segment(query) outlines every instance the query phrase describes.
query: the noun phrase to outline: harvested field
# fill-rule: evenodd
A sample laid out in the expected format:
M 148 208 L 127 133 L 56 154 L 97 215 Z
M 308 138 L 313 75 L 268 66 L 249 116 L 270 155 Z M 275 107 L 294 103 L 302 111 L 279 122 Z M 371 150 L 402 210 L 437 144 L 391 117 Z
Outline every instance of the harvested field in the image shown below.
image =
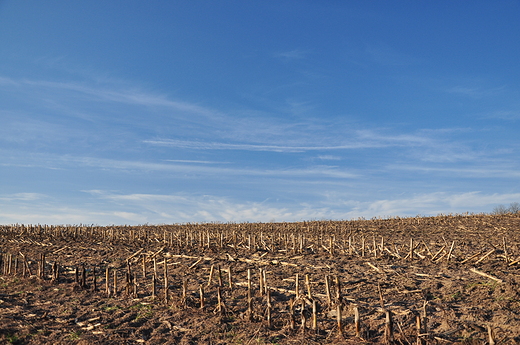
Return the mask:
M 335 344 L 389 343 L 394 344 L 520 344 L 520 246 L 520 215 L 464 215 L 343 221 L 317 221 L 294 223 L 199 224 L 128 227 L 66 226 L 0 226 L 0 343 L 11 344 L 300 344 L 328 343 Z

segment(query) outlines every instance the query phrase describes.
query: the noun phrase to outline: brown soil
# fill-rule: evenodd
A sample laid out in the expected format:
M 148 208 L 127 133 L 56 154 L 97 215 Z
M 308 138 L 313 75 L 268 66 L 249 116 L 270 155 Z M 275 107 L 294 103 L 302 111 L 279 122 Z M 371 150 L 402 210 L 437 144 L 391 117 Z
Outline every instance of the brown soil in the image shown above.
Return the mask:
M 102 227 L 80 226 L 59 227 L 18 225 L 0 227 L 0 344 L 312 344 L 316 343 L 347 344 L 373 343 L 416 344 L 488 344 L 491 338 L 497 344 L 520 344 L 520 278 L 515 260 L 520 257 L 520 215 L 489 216 L 483 215 L 419 218 L 358 220 L 354 221 L 253 224 L 204 224 L 128 227 Z M 261 269 L 265 272 L 271 298 L 271 325 L 267 321 L 267 297 L 260 290 Z M 107 296 L 105 276 L 107 266 L 110 270 L 109 289 L 114 290 L 113 273 L 118 275 L 117 295 Z M 248 312 L 247 270 L 251 272 L 252 313 Z M 152 297 L 153 257 L 157 268 L 156 297 Z M 356 307 L 360 316 L 360 335 L 356 336 L 353 316 Z M 167 283 L 168 301 L 165 300 L 164 259 L 168 262 Z M 392 317 L 391 334 L 385 334 L 387 310 Z M 317 331 L 313 329 L 313 300 L 316 304 Z M 204 287 L 204 308 L 200 308 L 200 286 Z M 330 282 L 331 295 L 329 303 L 326 289 L 326 276 Z M 55 261 L 59 270 L 59 278 L 52 275 Z M 338 328 L 337 310 L 341 312 L 341 335 Z M 229 287 L 228 269 L 232 272 L 233 288 Z M 338 302 L 336 276 L 341 286 L 340 298 Z M 296 277 L 298 273 L 299 298 L 296 298 Z M 185 299 L 182 292 L 184 280 L 187 288 Z M 305 282 L 307 276 L 310 283 L 310 296 Z M 221 293 L 221 309 L 218 304 L 218 289 Z M 417 330 L 417 317 L 422 322 L 421 329 Z M 42 253 L 45 261 L 43 273 L 41 267 Z M 207 284 L 213 266 L 213 280 Z M 81 281 L 84 266 L 86 281 Z

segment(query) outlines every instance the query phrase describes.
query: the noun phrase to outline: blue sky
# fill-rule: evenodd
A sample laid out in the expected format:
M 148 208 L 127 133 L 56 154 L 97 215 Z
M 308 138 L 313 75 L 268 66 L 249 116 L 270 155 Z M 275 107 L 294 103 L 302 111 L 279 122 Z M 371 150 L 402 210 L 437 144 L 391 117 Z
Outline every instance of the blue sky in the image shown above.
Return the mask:
M 289 221 L 427 215 L 470 212 L 490 212 L 495 205 L 520 201 L 519 123 L 520 117 L 520 3 L 516 1 L 228 1 L 22 1 L 0 0 L 0 224 L 23 223 L 69 224 L 146 224 L 198 222 Z

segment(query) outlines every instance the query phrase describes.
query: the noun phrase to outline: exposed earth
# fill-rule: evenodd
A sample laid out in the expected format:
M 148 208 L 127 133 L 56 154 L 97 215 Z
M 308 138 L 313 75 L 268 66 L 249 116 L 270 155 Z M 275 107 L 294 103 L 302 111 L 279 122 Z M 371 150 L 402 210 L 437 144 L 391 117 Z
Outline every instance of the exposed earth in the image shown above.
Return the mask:
M 0 344 L 360 344 L 364 343 L 425 344 L 520 344 L 520 279 L 517 261 L 520 257 L 520 215 L 470 215 L 341 221 L 320 221 L 293 223 L 197 224 L 129 227 L 64 226 L 0 226 Z M 354 320 L 356 308 L 359 315 L 359 328 L 357 332 Z M 248 269 L 251 277 L 251 298 L 248 298 Z M 164 260 L 167 264 L 167 291 L 165 287 Z M 117 293 L 114 294 L 114 273 L 117 273 Z M 108 267 L 110 295 L 106 292 Z M 201 309 L 201 287 L 205 303 Z M 155 277 L 155 297 L 152 291 Z M 267 290 L 271 301 L 269 308 Z

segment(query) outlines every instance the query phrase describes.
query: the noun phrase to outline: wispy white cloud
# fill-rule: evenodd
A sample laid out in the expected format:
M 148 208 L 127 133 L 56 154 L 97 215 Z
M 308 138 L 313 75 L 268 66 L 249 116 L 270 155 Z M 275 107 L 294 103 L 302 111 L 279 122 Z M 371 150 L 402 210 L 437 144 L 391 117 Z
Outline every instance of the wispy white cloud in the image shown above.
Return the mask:
M 334 202 L 353 208 L 345 214 L 350 218 L 383 216 L 381 217 L 400 216 L 431 215 L 472 212 L 490 212 L 495 204 L 505 204 L 520 200 L 520 193 L 490 194 L 484 194 L 475 190 L 474 192 L 454 193 L 441 192 L 418 194 L 414 194 L 407 197 L 392 199 L 385 199 L 359 202 L 358 200 L 341 200 L 335 199 Z
M 323 160 L 329 160 L 340 161 L 342 158 L 338 156 L 330 155 L 321 155 L 317 157 L 318 159 Z
M 433 138 L 428 136 L 417 134 L 391 134 L 391 135 L 380 133 L 374 130 L 368 129 L 364 129 L 362 130 L 357 130 L 356 132 L 358 139 L 363 141 L 370 142 L 379 143 L 383 146 L 429 146 L 433 145 L 437 141 Z
M 520 171 L 518 167 L 506 166 L 501 167 L 496 165 L 492 166 L 483 166 L 477 165 L 470 167 L 448 167 L 428 166 L 401 164 L 394 164 L 386 166 L 388 169 L 397 170 L 416 171 L 418 172 L 447 174 L 454 176 L 469 178 L 516 178 L 520 177 Z
M 24 89 L 27 95 L 34 93 L 39 96 L 31 95 L 31 99 L 40 97 L 61 113 L 89 121 L 94 127 L 82 131 L 82 123 L 77 123 L 71 127 L 67 121 L 48 121 L 35 119 L 35 115 L 27 116 L 31 121 L 15 120 L 21 117 L 14 113 L 9 117 L 13 120 L 0 131 L 4 140 L 44 143 L 49 146 L 58 145 L 60 150 L 71 148 L 89 149 L 94 145 L 117 149 L 135 147 L 138 143 L 179 149 L 202 150 L 234 150 L 268 152 L 298 153 L 312 151 L 325 151 L 321 156 L 327 156 L 326 151 L 395 148 L 408 152 L 416 148 L 429 148 L 428 152 L 420 151 L 420 160 L 441 161 L 449 162 L 476 159 L 471 150 L 460 151 L 461 144 L 452 138 L 455 130 L 445 129 L 441 131 L 417 130 L 411 133 L 398 133 L 391 129 L 363 129 L 350 123 L 338 123 L 314 117 L 310 114 L 297 121 L 287 121 L 275 114 L 257 113 L 252 110 L 243 110 L 234 115 L 234 110 L 222 111 L 197 104 L 178 100 L 123 83 L 113 83 L 62 82 L 22 79 L 18 80 L 0 77 L 0 84 L 5 88 L 14 86 Z M 120 110 L 111 117 L 99 116 L 114 108 Z M 146 109 L 134 110 L 134 105 L 141 105 Z M 172 133 L 172 137 L 164 137 L 165 132 Z M 120 104 L 128 107 L 118 108 Z M 174 131 L 179 127 L 183 131 Z M 296 106 L 301 109 L 301 102 Z
M 520 193 L 509 193 L 501 194 L 497 193 L 491 194 L 483 194 L 480 192 L 468 192 L 466 193 L 455 194 L 447 196 L 446 200 L 451 207 L 459 209 L 462 207 L 470 209 L 474 207 L 489 207 L 490 205 L 503 204 L 507 204 L 512 202 L 516 202 L 520 201 Z
M 402 152 L 407 154 L 411 158 L 410 161 L 418 161 L 436 163 L 461 163 L 480 164 L 497 160 L 497 158 L 512 153 L 505 151 L 506 147 L 498 149 L 488 144 L 484 145 L 474 139 L 462 139 L 483 134 L 492 129 L 477 130 L 466 127 L 455 127 L 451 128 L 423 129 L 418 130 L 412 134 L 394 135 L 387 138 L 389 142 L 395 141 L 410 144 L 402 146 Z
M 93 222 L 100 213 L 85 209 L 70 206 L 65 203 L 62 203 L 53 196 L 40 193 L 30 192 L 22 193 L 0 194 L 0 224 L 28 223 L 37 224 L 75 224 Z
M 193 195 L 115 194 L 110 193 L 98 194 L 100 198 L 122 205 L 138 207 L 154 214 L 159 214 L 165 222 L 214 221 L 226 221 L 230 222 L 247 221 L 295 221 L 313 219 L 351 219 L 359 217 L 378 217 L 428 215 L 473 212 L 490 212 L 493 206 L 501 203 L 506 204 L 520 199 L 520 193 L 500 194 L 485 194 L 476 191 L 463 193 L 451 193 L 441 192 L 412 195 L 404 198 L 375 200 L 361 202 L 357 200 L 324 200 L 313 203 L 289 204 L 278 205 L 268 200 L 261 202 L 237 202 L 228 198 L 204 195 L 197 196 Z
M 61 124 L 48 121 L 38 118 L 38 114 L 12 111 L 8 111 L 0 109 L 0 117 L 2 120 L 2 126 L 0 126 L 0 141 L 11 145 L 20 145 L 28 142 L 37 143 L 42 146 L 52 143 L 64 143 L 73 136 L 81 137 L 80 133 L 86 134 L 80 129 L 73 130 Z
M 3 208 L 0 212 L 0 223 L 3 224 L 61 224 L 65 225 L 72 224 L 94 224 L 98 225 L 125 224 L 146 224 L 150 218 L 138 213 L 114 211 L 106 212 L 89 210 L 88 208 L 72 207 L 34 207 L 28 205 L 22 208 Z
M 110 169 L 121 169 L 125 170 L 132 169 L 156 171 L 166 171 L 188 173 L 192 173 L 233 176 L 252 176 L 293 177 L 317 176 L 349 179 L 358 177 L 357 174 L 332 166 L 318 165 L 305 168 L 264 169 L 264 168 L 249 169 L 239 168 L 226 168 L 210 166 L 202 166 L 190 164 L 168 164 L 137 161 L 127 161 L 106 159 L 88 158 L 76 158 L 71 160 L 90 166 L 95 166 Z
M 292 50 L 286 51 L 274 54 L 275 57 L 282 58 L 290 60 L 301 59 L 305 58 L 309 53 L 308 51 L 299 49 L 294 49 Z
M 355 149 L 373 147 L 381 147 L 381 144 L 369 143 L 356 143 L 334 146 L 291 146 L 259 144 L 233 144 L 217 142 L 188 141 L 184 140 L 164 139 L 158 139 L 156 140 L 145 140 L 142 142 L 153 145 L 165 146 L 190 149 L 203 150 L 233 150 L 256 151 L 285 152 L 300 152 L 322 150 L 330 150 Z
M 480 83 L 472 83 L 465 85 L 457 85 L 446 89 L 446 92 L 453 94 L 465 96 L 472 98 L 478 99 L 484 97 L 495 96 L 500 93 L 504 92 L 506 86 L 494 87 L 486 88 L 481 86 Z
M 102 199 L 109 200 L 121 206 L 129 207 L 133 209 L 140 209 L 143 214 L 147 214 L 151 218 L 160 219 L 164 223 L 191 222 L 196 221 L 201 222 L 222 221 L 226 222 L 257 221 L 293 220 L 316 219 L 324 219 L 331 214 L 329 210 L 302 206 L 295 209 L 291 206 L 282 207 L 266 202 L 238 202 L 222 197 L 203 195 L 165 195 L 143 194 L 113 194 L 109 193 L 101 194 L 96 190 L 95 195 Z
M 14 195 L 0 199 L 0 224 L 26 223 L 59 224 L 98 224 L 102 225 L 115 224 L 165 224 L 192 222 L 242 222 L 297 221 L 315 219 L 327 219 L 346 220 L 361 217 L 369 218 L 378 217 L 429 215 L 472 212 L 489 212 L 498 204 L 507 204 L 520 200 L 520 193 L 487 194 L 476 191 L 457 193 L 440 192 L 408 195 L 403 197 L 362 201 L 334 196 L 325 199 L 295 203 L 282 203 L 269 199 L 261 202 L 245 201 L 238 201 L 233 198 L 213 195 L 199 195 L 184 193 L 168 194 L 118 193 L 102 190 L 84 191 L 92 198 L 82 206 L 68 206 L 65 202 L 33 193 L 17 196 L 19 205 L 12 206 L 8 199 Z
M 30 127 L 46 126 L 61 137 L 88 138 L 94 136 L 100 141 L 110 142 L 112 138 L 137 137 L 146 133 L 162 133 L 166 132 L 181 133 L 184 137 L 195 136 L 220 141 L 241 141 L 251 149 L 258 150 L 257 143 L 272 143 L 264 147 L 272 151 L 280 150 L 279 146 L 288 147 L 289 142 L 293 145 L 314 145 L 320 140 L 322 132 L 328 132 L 327 127 L 316 133 L 315 121 L 306 119 L 298 123 L 286 121 L 272 113 L 259 112 L 251 109 L 235 109 L 219 110 L 192 102 L 178 100 L 128 84 L 93 83 L 72 81 L 62 82 L 40 80 L 16 79 L 0 77 L 0 88 L 10 92 L 15 88 L 15 94 L 34 105 L 37 113 L 25 115 L 25 126 L 18 126 L 22 123 L 19 109 L 13 110 L 13 123 L 4 127 L 5 131 L 21 131 L 16 137 L 34 141 Z M 60 115 L 63 119 L 72 117 L 89 123 L 93 127 L 85 134 L 80 129 L 85 123 L 72 123 L 59 119 Z M 291 112 L 299 112 L 308 107 L 301 102 L 290 102 Z M 39 113 L 49 113 L 47 123 Z M 48 136 L 43 138 L 37 137 L 44 141 L 59 136 Z M 194 142 L 187 141 L 184 146 L 195 146 Z M 107 134 L 111 132 L 122 133 L 117 136 Z M 343 146 L 355 146 L 355 143 L 348 143 Z M 234 148 L 222 144 L 221 148 Z M 95 131 L 101 131 L 98 136 Z M 302 140 L 303 136 L 309 139 Z
M 484 116 L 484 118 L 507 120 L 511 121 L 518 120 L 520 119 L 520 110 L 498 110 L 493 112 L 492 112 Z
M 112 224 L 119 224 L 122 222 L 119 220 L 124 220 L 126 225 L 126 223 L 137 224 L 142 224 L 149 223 L 148 219 L 150 219 L 145 215 L 141 214 L 132 212 L 114 211 L 111 213 L 107 213 L 101 214 L 105 217 L 112 217 L 113 219 Z
M 354 212 L 358 212 L 367 216 L 376 214 L 389 216 L 394 215 L 411 215 L 410 213 L 431 215 L 432 214 L 442 213 L 442 201 L 441 194 L 434 193 L 432 194 L 420 195 L 409 198 L 389 200 L 379 200 L 366 203 L 361 205 L 361 207 L 357 207 Z
M 12 86 L 16 87 L 20 85 L 20 81 L 14 80 L 15 79 L 0 76 L 0 85 L 5 86 Z
M 177 160 L 170 159 L 166 160 L 163 160 L 167 162 L 181 163 L 185 163 L 202 164 L 228 164 L 231 162 L 225 162 L 211 161 L 193 160 Z
M 482 151 L 484 150 L 476 150 L 468 145 L 461 143 L 454 143 L 445 141 L 443 142 L 439 141 L 438 146 L 430 146 L 413 149 L 415 148 L 410 149 L 409 152 L 413 157 L 423 162 L 439 163 L 439 164 L 443 163 L 447 164 L 452 163 L 459 163 L 463 162 L 468 163 L 480 163 L 484 160 L 489 159 L 493 150 Z
M 122 103 L 130 105 L 138 105 L 152 107 L 164 107 L 211 117 L 219 116 L 219 112 L 212 109 L 191 103 L 172 100 L 165 96 L 142 91 L 134 87 L 129 86 L 125 87 L 113 85 L 97 85 L 91 86 L 83 83 L 75 82 L 60 82 L 40 80 L 32 80 L 26 79 L 16 80 L 4 77 L 0 77 L 0 85 L 21 87 L 26 86 L 40 89 L 41 90 L 59 90 L 78 93 L 76 94 L 89 95 L 98 100 L 108 101 L 118 103 Z
M 46 198 L 46 195 L 38 193 L 15 193 L 11 194 L 0 194 L 0 201 L 32 201 L 44 199 Z
M 287 167 L 275 169 L 268 169 L 264 167 L 255 167 L 247 168 L 231 166 L 231 163 L 226 163 L 224 168 L 215 162 L 207 161 L 194 161 L 201 164 L 193 164 L 193 161 L 170 162 L 166 161 L 159 162 L 134 160 L 120 160 L 94 157 L 76 156 L 68 155 L 34 154 L 29 157 L 23 156 L 14 158 L 10 161 L 4 161 L 0 166 L 7 166 L 33 168 L 58 169 L 67 169 L 80 167 L 92 167 L 106 170 L 121 171 L 147 171 L 179 173 L 179 177 L 183 174 L 198 174 L 216 176 L 242 176 L 249 177 L 260 176 L 278 178 L 313 178 L 317 177 L 328 178 L 349 179 L 358 178 L 359 176 L 356 172 L 348 169 L 327 165 L 314 165 L 301 168 L 291 167 Z M 32 160 L 30 165 L 24 162 L 29 158 Z M 0 158 L 2 152 L 0 149 Z
M 479 97 L 483 95 L 483 92 L 478 88 L 474 87 L 454 86 L 456 87 L 449 88 L 447 91 L 448 93 L 459 94 L 467 96 L 475 97 Z
M 296 146 L 290 145 L 250 144 L 252 143 L 232 143 L 196 141 L 171 139 L 153 139 L 142 141 L 147 144 L 201 150 L 235 150 L 256 151 L 289 152 L 322 151 L 333 150 L 346 150 L 372 148 L 396 147 L 433 146 L 436 141 L 429 137 L 411 134 L 395 135 L 386 135 L 378 133 L 372 130 L 356 130 L 347 134 L 347 139 L 339 138 L 333 141 L 344 141 L 334 145 L 321 145 L 322 138 L 317 142 L 318 138 L 311 138 L 307 141 L 307 145 Z

